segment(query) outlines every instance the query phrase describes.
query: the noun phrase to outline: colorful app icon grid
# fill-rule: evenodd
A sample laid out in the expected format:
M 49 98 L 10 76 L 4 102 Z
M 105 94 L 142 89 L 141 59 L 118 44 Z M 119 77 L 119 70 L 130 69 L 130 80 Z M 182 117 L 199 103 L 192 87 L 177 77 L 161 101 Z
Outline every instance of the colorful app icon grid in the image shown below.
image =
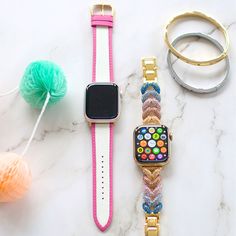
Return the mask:
M 134 139 L 135 143 L 135 158 L 136 158 L 138 162 L 145 163 L 159 163 L 166 162 L 168 159 L 168 129 L 166 126 L 160 125 L 162 126 L 158 126 L 144 127 L 144 126 L 137 128 L 134 135 L 135 135 Z

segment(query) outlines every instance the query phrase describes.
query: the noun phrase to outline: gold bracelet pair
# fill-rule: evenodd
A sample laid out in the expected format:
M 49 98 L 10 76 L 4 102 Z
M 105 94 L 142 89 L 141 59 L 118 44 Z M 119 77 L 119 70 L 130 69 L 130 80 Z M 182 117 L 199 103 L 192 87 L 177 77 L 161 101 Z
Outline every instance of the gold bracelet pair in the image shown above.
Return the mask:
M 211 17 L 204 14 L 200 12 L 194 11 L 192 12 L 187 12 L 176 16 L 170 20 L 165 29 L 166 29 L 165 34 L 165 41 L 172 54 L 173 54 L 178 58 L 183 61 L 190 64 L 198 66 L 207 66 L 215 64 L 226 58 L 227 54 L 228 54 L 229 44 L 229 37 L 226 28 L 220 23 Z M 180 53 L 173 45 L 170 41 L 169 38 L 169 31 L 170 27 L 174 25 L 178 20 L 188 18 L 190 17 L 196 17 L 207 21 L 215 26 L 224 36 L 225 42 L 225 46 L 223 52 L 218 56 L 212 59 L 208 60 L 200 61 L 189 58 Z

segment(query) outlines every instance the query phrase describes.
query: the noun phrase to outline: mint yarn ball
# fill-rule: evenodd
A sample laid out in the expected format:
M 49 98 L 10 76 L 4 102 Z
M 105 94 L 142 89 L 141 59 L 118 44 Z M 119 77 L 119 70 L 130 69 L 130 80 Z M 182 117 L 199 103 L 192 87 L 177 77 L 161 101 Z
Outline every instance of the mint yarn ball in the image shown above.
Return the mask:
M 63 72 L 60 67 L 52 62 L 48 61 L 37 61 L 28 65 L 26 69 L 20 84 L 20 93 L 27 103 L 29 103 L 33 108 L 40 109 L 42 108 L 46 99 L 48 93 L 50 94 L 50 98 L 48 104 L 49 106 L 54 104 L 61 100 L 65 96 L 67 89 L 67 83 Z

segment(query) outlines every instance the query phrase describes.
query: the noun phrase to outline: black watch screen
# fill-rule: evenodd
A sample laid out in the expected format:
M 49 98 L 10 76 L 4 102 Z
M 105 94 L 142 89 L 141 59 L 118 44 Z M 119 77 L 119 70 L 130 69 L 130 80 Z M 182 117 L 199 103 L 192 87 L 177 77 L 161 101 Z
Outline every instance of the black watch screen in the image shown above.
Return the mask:
M 118 86 L 114 83 L 92 83 L 87 86 L 86 91 L 86 99 L 85 110 L 86 116 L 90 119 L 96 119 L 105 120 L 114 119 L 118 116 L 119 112 L 119 90 Z

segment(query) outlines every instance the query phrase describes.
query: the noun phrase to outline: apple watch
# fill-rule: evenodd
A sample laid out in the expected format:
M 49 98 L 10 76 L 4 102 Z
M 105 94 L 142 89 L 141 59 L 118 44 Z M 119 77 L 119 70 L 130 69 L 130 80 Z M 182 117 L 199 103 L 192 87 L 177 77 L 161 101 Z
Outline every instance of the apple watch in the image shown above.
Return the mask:
M 95 4 L 91 9 L 91 24 L 93 32 L 93 56 L 92 79 L 92 83 L 88 85 L 86 89 L 85 110 L 85 116 L 87 120 L 91 125 L 92 141 L 92 158 L 93 180 L 93 217 L 96 225 L 101 231 L 105 231 L 111 223 L 112 219 L 113 204 L 112 181 L 112 168 L 113 146 L 113 124 L 119 116 L 120 112 L 120 96 L 119 87 L 114 83 L 112 54 L 112 39 L 113 17 L 113 9 L 111 5 L 105 4 Z
M 159 235 L 160 228 L 159 224 L 160 212 L 163 206 L 161 201 L 162 197 L 161 190 L 162 187 L 161 182 L 161 176 L 160 174 L 163 167 L 169 162 L 170 156 L 170 145 L 172 137 L 167 126 L 161 124 L 160 88 L 157 82 L 157 73 L 156 58 L 153 57 L 149 58 L 145 58 L 142 60 L 143 72 L 143 85 L 141 88 L 142 97 L 143 125 L 137 127 L 134 131 L 134 160 L 141 169 L 143 173 L 144 188 L 143 203 L 142 207 L 145 213 L 145 236 L 155 236 Z

